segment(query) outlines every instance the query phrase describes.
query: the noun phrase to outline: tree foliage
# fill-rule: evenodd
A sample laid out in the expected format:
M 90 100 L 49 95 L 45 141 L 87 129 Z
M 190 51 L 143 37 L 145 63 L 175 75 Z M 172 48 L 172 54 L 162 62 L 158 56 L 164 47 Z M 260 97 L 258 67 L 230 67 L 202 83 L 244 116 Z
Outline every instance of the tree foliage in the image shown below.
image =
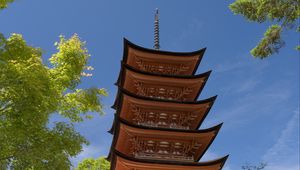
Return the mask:
M 88 158 L 83 160 L 83 161 L 79 163 L 77 168 L 74 170 L 109 170 L 110 168 L 110 162 L 108 161 L 103 157 L 99 157 L 98 159 Z
M 0 0 L 0 10 L 6 8 L 7 8 L 8 4 L 13 2 L 15 0 Z
M 45 65 L 42 60 L 42 50 L 28 45 L 20 34 L 13 34 L 7 39 L 0 33 L 0 141 L 0 167 L 8 167 L 12 169 L 68 169 L 71 165 L 69 158 L 77 155 L 82 149 L 82 144 L 88 144 L 88 142 L 84 137 L 74 130 L 73 122 L 81 122 L 86 118 L 91 118 L 90 112 L 97 112 L 102 114 L 102 105 L 99 100 L 101 97 L 106 95 L 106 90 L 96 88 L 76 89 L 81 79 L 81 74 L 85 69 L 89 55 L 84 43 L 75 35 L 68 39 L 61 36 L 60 41 L 56 43 L 57 51 L 50 59 L 51 66 Z M 55 122 L 49 125 L 49 118 L 55 114 L 59 114 L 65 118 L 66 122 Z
M 281 34 L 283 30 L 291 29 L 295 27 L 296 23 L 300 16 L 300 7 L 299 9 L 300 0 L 237 0 L 229 6 L 229 7 L 234 14 L 239 14 L 245 17 L 249 21 L 261 23 L 266 22 L 273 22 L 278 23 L 270 26 L 264 35 L 264 36 L 255 48 L 251 50 L 251 54 L 255 57 L 258 57 L 262 59 L 271 55 L 278 52 L 279 49 L 284 45 L 284 41 L 281 38 Z

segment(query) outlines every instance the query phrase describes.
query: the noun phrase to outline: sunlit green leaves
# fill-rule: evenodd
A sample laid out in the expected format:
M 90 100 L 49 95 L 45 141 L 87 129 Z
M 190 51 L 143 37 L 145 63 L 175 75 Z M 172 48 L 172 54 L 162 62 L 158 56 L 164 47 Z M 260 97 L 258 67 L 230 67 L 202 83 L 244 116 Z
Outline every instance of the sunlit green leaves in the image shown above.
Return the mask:
M 230 4 L 229 8 L 236 14 L 240 14 L 242 15 L 246 18 L 251 21 L 260 22 L 260 23 L 265 21 L 268 20 L 272 21 L 275 20 L 279 22 L 281 21 L 286 25 L 295 22 L 299 16 L 299 8 L 297 8 L 298 3 L 299 5 L 299 0 L 235 0 L 237 1 L 231 4 Z
M 110 168 L 110 162 L 109 162 L 103 157 L 101 157 L 97 159 L 89 158 L 84 159 L 83 161 L 79 163 L 77 168 L 74 170 L 109 170 Z
M 263 38 L 259 43 L 251 52 L 252 55 L 257 57 L 264 58 L 269 56 L 273 54 L 273 53 L 277 53 L 280 48 L 284 45 L 284 43 L 281 38 L 281 34 L 282 28 L 278 25 L 272 25 L 266 32 Z
M 239 14 L 245 17 L 247 20 L 260 23 L 269 21 L 278 23 L 269 28 L 264 35 L 264 36 L 260 42 L 251 52 L 252 55 L 259 58 L 264 58 L 278 52 L 279 49 L 284 45 L 284 41 L 282 40 L 280 35 L 283 30 L 293 28 L 296 24 L 296 23 L 300 16 L 300 10 L 299 6 L 300 2 L 299 0 L 237 0 L 229 6 L 229 7 L 234 14 Z
M 82 150 L 82 144 L 89 144 L 86 139 L 74 130 L 72 122 L 78 122 L 82 121 L 86 118 L 91 118 L 91 112 L 103 113 L 103 107 L 100 101 L 101 97 L 106 95 L 106 90 L 97 88 L 81 89 L 75 89 L 80 82 L 81 72 L 87 67 L 86 65 L 89 55 L 84 44 L 77 35 L 72 36 L 69 40 L 61 36 L 59 41 L 56 45 L 58 52 L 50 58 L 52 66 L 46 66 L 42 61 L 42 54 L 41 49 L 29 46 L 20 34 L 13 34 L 7 39 L 0 33 L 0 140 L 0 166 L 16 169 L 69 169 L 71 165 L 69 158 L 75 156 Z M 60 113 L 68 122 L 57 122 L 49 127 L 49 119 L 51 115 Z
M 230 9 L 235 13 L 233 14 L 240 14 L 247 18 L 248 20 L 252 21 L 261 22 L 265 21 L 266 17 L 266 15 L 262 9 L 261 11 L 261 4 L 259 0 L 237 0 L 237 1 L 229 5 Z
M 80 81 L 81 73 L 83 70 L 89 56 L 87 49 L 85 47 L 85 43 L 80 41 L 79 37 L 76 34 L 73 36 L 68 40 L 67 40 L 62 36 L 60 36 L 60 40 L 57 44 L 56 42 L 55 44 L 57 48 L 58 52 L 52 56 L 49 60 L 53 64 L 54 68 L 51 69 L 51 73 L 53 78 L 56 82 L 56 85 L 60 88 L 68 88 L 73 89 L 77 86 Z
M 8 4 L 14 1 L 15 0 L 0 0 L 0 10 L 6 8 L 7 8 Z
M 70 120 L 74 122 L 78 122 L 83 121 L 83 118 L 80 116 L 83 115 L 87 118 L 92 118 L 92 115 L 88 114 L 89 111 L 97 112 L 101 114 L 102 114 L 103 105 L 100 102 L 100 97 L 102 96 L 106 96 L 107 94 L 105 90 L 103 89 L 93 88 L 89 88 L 91 89 L 78 89 L 75 91 L 71 93 L 67 93 L 64 97 L 59 106 L 60 106 L 58 110 L 62 115 L 70 119 Z

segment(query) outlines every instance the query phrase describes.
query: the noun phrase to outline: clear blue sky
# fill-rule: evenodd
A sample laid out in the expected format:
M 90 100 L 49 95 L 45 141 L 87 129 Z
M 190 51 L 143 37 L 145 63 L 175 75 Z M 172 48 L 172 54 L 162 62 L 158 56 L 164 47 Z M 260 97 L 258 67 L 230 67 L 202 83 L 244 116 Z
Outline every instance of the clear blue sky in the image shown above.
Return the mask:
M 75 165 L 81 158 L 107 155 L 112 137 L 106 131 L 111 127 L 114 110 L 109 108 L 113 103 L 117 89 L 113 84 L 117 79 L 123 52 L 123 36 L 141 46 L 152 48 L 153 44 L 153 23 L 155 7 L 160 9 L 161 49 L 172 51 L 193 51 L 207 46 L 206 53 L 198 70 L 199 74 L 212 68 L 213 72 L 200 97 L 202 99 L 218 94 L 217 101 L 201 128 L 206 128 L 224 122 L 223 126 L 218 136 L 202 160 L 207 160 L 230 154 L 230 157 L 226 164 L 225 170 L 238 170 L 242 164 L 248 162 L 254 164 L 264 160 L 270 164 L 268 170 L 298 170 L 299 163 L 299 54 L 294 49 L 298 42 L 298 35 L 293 31 L 284 32 L 283 37 L 286 41 L 286 46 L 276 55 L 264 60 L 252 58 L 249 53 L 262 36 L 268 25 L 247 22 L 240 16 L 234 16 L 227 7 L 232 1 L 202 0 L 162 0 L 112 0 L 108 1 L 98 0 L 16 0 L 9 8 L 0 12 L 0 31 L 7 36 L 11 33 L 21 33 L 30 45 L 41 47 L 45 51 L 44 56 L 45 64 L 50 55 L 55 52 L 54 42 L 58 40 L 58 36 L 62 34 L 68 37 L 76 32 L 86 43 L 91 55 L 90 63 L 95 69 L 91 78 L 84 78 L 81 87 L 89 87 L 94 86 L 106 88 L 110 95 L 103 99 L 106 115 L 76 125 L 77 130 L 89 139 L 90 143 L 78 157 L 71 159 Z

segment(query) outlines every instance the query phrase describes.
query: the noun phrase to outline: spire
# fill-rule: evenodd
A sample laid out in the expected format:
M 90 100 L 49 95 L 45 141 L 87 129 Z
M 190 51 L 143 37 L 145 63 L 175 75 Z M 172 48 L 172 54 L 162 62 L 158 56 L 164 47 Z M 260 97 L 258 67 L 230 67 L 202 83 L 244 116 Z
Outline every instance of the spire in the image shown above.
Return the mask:
M 160 46 L 159 41 L 159 11 L 157 7 L 156 9 L 155 17 L 154 28 L 154 48 L 155 50 L 159 50 Z

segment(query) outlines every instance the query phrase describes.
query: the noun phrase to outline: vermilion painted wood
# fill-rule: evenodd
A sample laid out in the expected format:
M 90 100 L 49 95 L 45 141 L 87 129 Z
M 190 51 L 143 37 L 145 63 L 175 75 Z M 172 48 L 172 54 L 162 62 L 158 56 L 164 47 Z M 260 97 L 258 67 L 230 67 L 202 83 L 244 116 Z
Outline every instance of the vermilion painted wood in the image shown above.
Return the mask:
M 197 163 L 201 158 L 214 140 L 222 125 L 220 124 L 211 128 L 201 130 L 197 130 L 207 115 L 217 96 L 204 100 L 197 101 L 198 98 L 211 72 L 195 75 L 197 69 L 205 51 L 205 48 L 197 51 L 184 53 L 153 50 L 138 46 L 124 39 L 124 50 L 119 77 L 117 82 L 118 90 L 115 102 L 112 108 L 116 109 L 115 117 L 112 128 L 109 132 L 114 135 L 113 140 L 108 158 L 111 162 L 111 169 L 114 170 L 180 170 L 186 169 L 195 170 L 221 170 L 228 156 L 216 160 L 203 163 Z

